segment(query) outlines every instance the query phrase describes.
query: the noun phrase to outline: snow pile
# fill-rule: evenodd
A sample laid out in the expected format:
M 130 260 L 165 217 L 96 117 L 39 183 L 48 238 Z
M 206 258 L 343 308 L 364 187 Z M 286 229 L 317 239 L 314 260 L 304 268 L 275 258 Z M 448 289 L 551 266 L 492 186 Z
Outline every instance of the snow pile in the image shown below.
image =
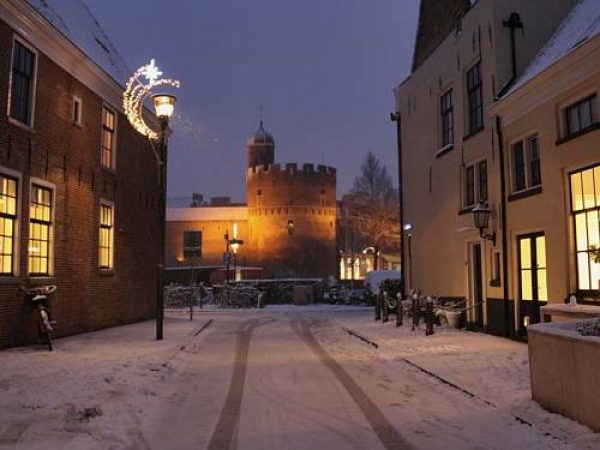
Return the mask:
M 82 0 L 27 0 L 32 7 L 99 66 L 118 82 L 124 85 L 131 71 L 128 67 L 119 53 L 89 9 Z
M 526 69 L 510 91 L 511 93 L 528 82 L 585 42 L 600 33 L 600 0 L 581 0 L 558 28 L 554 34 Z

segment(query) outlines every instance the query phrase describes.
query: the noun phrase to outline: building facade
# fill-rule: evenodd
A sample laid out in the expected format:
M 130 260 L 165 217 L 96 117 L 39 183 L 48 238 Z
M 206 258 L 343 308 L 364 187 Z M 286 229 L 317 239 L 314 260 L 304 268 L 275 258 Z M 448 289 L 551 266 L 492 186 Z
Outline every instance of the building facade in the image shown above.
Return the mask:
M 336 275 L 336 170 L 331 167 L 309 164 L 299 166 L 294 163 L 282 165 L 275 162 L 275 141 L 261 123 L 258 130 L 247 139 L 248 166 L 246 172 L 247 205 L 241 206 L 205 206 L 185 208 L 169 208 L 167 231 L 167 253 L 170 257 L 170 273 L 177 269 L 174 260 L 179 259 L 179 269 L 189 268 L 190 258 L 183 258 L 184 232 L 194 230 L 202 232 L 202 255 L 200 264 L 220 271 L 228 263 L 224 261 L 228 240 L 238 239 L 244 242 L 236 248 L 236 265 L 240 271 L 246 270 L 249 276 L 276 277 L 324 278 Z
M 600 248 L 600 111 L 598 100 L 600 93 L 600 4 L 592 0 L 583 0 L 577 4 L 507 95 L 492 105 L 489 113 L 499 118 L 502 130 L 506 168 L 508 254 L 511 297 L 515 299 L 515 326 L 517 333 L 523 334 L 528 324 L 540 320 L 540 307 L 550 305 L 543 310 L 551 314 L 554 304 L 560 304 L 573 294 L 579 304 L 596 305 L 600 314 L 600 259 L 594 258 L 593 248 Z
M 54 283 L 58 288 L 51 308 L 57 323 L 56 334 L 63 336 L 153 317 L 159 237 L 158 217 L 157 166 L 147 141 L 129 126 L 121 108 L 125 67 L 117 52 L 83 3 L 75 1 L 65 5 L 47 1 L 4 0 L 0 5 L 0 191 L 0 347 L 24 344 L 37 340 L 39 317 L 19 288 Z M 96 45 L 102 52 L 94 51 L 90 44 Z M 85 39 L 86 32 L 97 40 Z
M 400 125 L 403 232 L 403 271 L 406 289 L 418 289 L 423 293 L 446 297 L 466 298 L 468 302 L 467 319 L 471 327 L 501 334 L 512 334 L 517 326 L 515 294 L 506 284 L 502 270 L 504 258 L 510 258 L 502 232 L 502 218 L 507 209 L 501 206 L 508 200 L 502 192 L 501 177 L 503 147 L 498 147 L 503 133 L 488 108 L 508 91 L 577 2 L 573 0 L 528 1 L 506 0 L 447 0 L 443 2 L 422 0 L 412 73 L 394 91 Z M 480 202 L 492 209 L 491 220 L 485 235 L 495 234 L 495 239 L 483 239 L 474 225 L 473 210 Z

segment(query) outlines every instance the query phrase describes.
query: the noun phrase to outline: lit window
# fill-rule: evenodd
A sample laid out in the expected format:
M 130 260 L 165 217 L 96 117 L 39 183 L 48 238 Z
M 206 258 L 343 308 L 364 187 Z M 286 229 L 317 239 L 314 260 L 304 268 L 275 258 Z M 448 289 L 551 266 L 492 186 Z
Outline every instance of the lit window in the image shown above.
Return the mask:
M 571 206 L 575 232 L 575 244 L 578 281 L 578 290 L 600 290 L 600 263 L 594 261 L 593 254 L 594 249 L 600 249 L 600 165 L 570 174 Z
M 483 96 L 482 89 L 481 66 L 481 62 L 478 62 L 472 69 L 467 72 L 467 82 L 468 104 L 469 119 L 468 124 L 469 134 L 475 133 L 483 128 Z
M 453 144 L 453 125 L 453 110 L 452 93 L 452 89 L 451 89 L 441 96 L 440 101 L 440 109 L 442 129 L 442 147 L 444 147 Z
M 474 206 L 478 202 L 487 201 L 488 197 L 487 174 L 487 160 L 483 160 L 465 167 L 463 171 L 463 207 L 466 208 Z
M 17 217 L 16 213 L 17 197 L 17 180 L 0 174 L 0 275 L 13 275 L 15 252 L 14 246 L 15 242 L 15 225 Z
M 114 226 L 113 207 L 106 204 L 100 204 L 100 220 L 99 243 L 99 267 L 102 269 L 112 269 L 114 265 L 113 260 L 114 246 L 113 242 L 114 238 Z
M 106 107 L 103 107 L 102 114 L 102 131 L 101 154 L 101 162 L 104 167 L 110 168 L 114 168 L 115 133 L 115 113 Z
M 540 156 L 538 136 L 534 135 L 512 145 L 512 156 L 513 162 L 512 166 L 513 174 L 513 191 L 516 192 L 541 185 L 541 177 Z
M 18 40 L 14 40 L 12 58 L 11 84 L 10 87 L 10 117 L 26 125 L 32 125 L 34 94 L 36 57 L 35 53 Z
M 30 196 L 30 215 L 29 238 L 28 255 L 29 253 L 29 274 L 36 276 L 46 276 L 50 274 L 50 257 L 51 243 L 52 221 L 53 195 L 52 190 L 48 188 L 32 184 Z

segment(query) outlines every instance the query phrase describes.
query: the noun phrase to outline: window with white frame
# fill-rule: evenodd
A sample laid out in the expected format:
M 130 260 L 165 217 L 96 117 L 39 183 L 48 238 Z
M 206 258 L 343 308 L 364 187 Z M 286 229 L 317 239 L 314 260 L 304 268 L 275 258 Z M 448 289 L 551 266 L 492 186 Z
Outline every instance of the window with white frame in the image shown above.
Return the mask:
M 33 276 L 46 276 L 50 275 L 50 261 L 52 246 L 52 237 L 53 193 L 53 189 L 32 183 L 30 193 L 30 213 L 28 255 L 29 253 L 29 274 Z
M 574 231 L 578 290 L 584 291 L 595 290 L 600 290 L 600 261 L 598 261 L 600 244 L 600 165 L 578 171 L 570 174 L 571 209 L 574 225 Z
M 105 106 L 102 109 L 102 125 L 101 148 L 101 162 L 104 167 L 114 169 L 115 153 L 115 137 L 116 119 L 115 112 Z
M 594 94 L 565 108 L 565 125 L 567 137 L 583 132 L 595 125 L 599 123 L 597 94 Z
M 24 44 L 21 40 L 15 39 L 13 42 L 12 63 L 9 95 L 10 101 L 9 116 L 13 119 L 26 125 L 31 126 L 33 122 L 33 115 L 35 83 L 37 55 L 33 50 Z
M 112 269 L 114 265 L 113 257 L 114 253 L 114 209 L 113 205 L 103 202 L 100 206 L 99 242 L 99 267 L 102 269 Z
M 511 147 L 512 167 L 512 186 L 513 192 L 517 192 L 536 187 L 541 185 L 541 173 L 540 158 L 539 139 L 537 133 L 526 138 L 513 143 Z
M 462 179 L 462 204 L 463 208 L 467 208 L 475 206 L 476 203 L 488 201 L 487 170 L 487 160 L 481 160 L 463 168 Z
M 442 148 L 453 144 L 454 140 L 454 134 L 453 101 L 452 97 L 453 91 L 451 88 L 440 97 L 440 106 L 442 141 Z
M 17 216 L 17 191 L 18 187 L 17 180 L 4 174 L 0 174 L 0 275 L 6 276 L 14 275 L 15 259 L 16 254 L 15 249 L 15 240 Z
M 82 117 L 82 102 L 81 98 L 75 96 L 73 97 L 72 112 L 72 123 L 76 125 L 81 125 Z

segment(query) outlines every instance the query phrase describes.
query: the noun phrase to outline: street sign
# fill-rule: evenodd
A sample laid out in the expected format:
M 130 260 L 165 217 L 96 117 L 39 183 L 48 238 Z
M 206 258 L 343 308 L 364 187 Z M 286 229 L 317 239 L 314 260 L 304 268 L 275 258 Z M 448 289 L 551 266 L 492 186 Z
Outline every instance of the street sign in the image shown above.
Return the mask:
M 184 258 L 200 258 L 202 255 L 202 231 L 184 231 L 183 250 Z

